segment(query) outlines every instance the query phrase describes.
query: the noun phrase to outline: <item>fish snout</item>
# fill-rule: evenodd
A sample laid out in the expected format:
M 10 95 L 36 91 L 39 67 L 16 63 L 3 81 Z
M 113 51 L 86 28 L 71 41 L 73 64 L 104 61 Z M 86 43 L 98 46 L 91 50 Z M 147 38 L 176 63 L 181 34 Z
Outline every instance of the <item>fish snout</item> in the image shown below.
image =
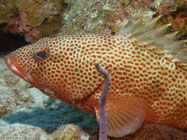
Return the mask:
M 12 72 L 13 72 L 17 75 L 20 76 L 20 77 L 28 82 L 33 85 L 36 86 L 36 84 L 34 80 L 30 74 L 23 68 L 22 64 L 19 63 L 12 55 L 8 55 L 7 57 L 6 55 L 5 61 L 8 66 Z
M 23 76 L 22 72 L 20 71 L 20 67 L 19 69 L 17 65 L 16 67 L 16 63 L 17 63 L 14 58 L 13 56 L 9 55 L 5 57 L 5 61 L 10 70 L 19 76 L 23 78 L 22 76 Z

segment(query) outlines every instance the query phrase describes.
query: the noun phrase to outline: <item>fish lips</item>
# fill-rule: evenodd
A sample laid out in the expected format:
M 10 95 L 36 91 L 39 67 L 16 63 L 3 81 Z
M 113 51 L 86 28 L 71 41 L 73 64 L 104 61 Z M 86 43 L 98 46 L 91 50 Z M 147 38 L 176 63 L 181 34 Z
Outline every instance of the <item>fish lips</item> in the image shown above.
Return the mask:
M 26 72 L 26 71 L 21 64 L 17 61 L 16 60 L 12 55 L 8 55 L 7 57 L 6 55 L 5 61 L 8 66 L 12 72 L 13 72 L 17 75 L 21 77 L 23 79 L 27 81 L 31 84 L 35 86 L 36 86 L 36 84 L 34 80 L 30 74 L 28 73 L 30 72 Z

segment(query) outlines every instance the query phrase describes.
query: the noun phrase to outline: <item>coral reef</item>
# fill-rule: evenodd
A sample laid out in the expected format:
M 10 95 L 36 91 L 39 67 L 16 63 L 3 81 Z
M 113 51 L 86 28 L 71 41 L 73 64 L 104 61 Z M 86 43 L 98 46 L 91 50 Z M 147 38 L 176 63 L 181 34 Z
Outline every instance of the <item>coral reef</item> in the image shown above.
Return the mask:
M 171 31 L 179 31 L 179 35 L 178 38 L 182 39 L 186 39 L 187 37 L 187 14 L 186 16 L 187 10 L 187 1 L 183 0 L 179 0 L 174 2 L 170 1 L 166 1 L 168 2 L 163 1 L 160 5 L 158 9 L 159 14 L 163 15 L 163 23 L 172 23 L 171 29 L 173 30 Z
M 34 42 L 40 38 L 47 36 L 56 35 L 60 36 L 65 34 L 80 33 L 93 33 L 112 34 L 117 32 L 119 28 L 123 21 L 131 19 L 132 20 L 139 18 L 144 18 L 145 22 L 149 20 L 156 14 L 163 15 L 163 24 L 171 22 L 173 31 L 180 31 L 180 37 L 186 36 L 186 10 L 187 4 L 185 0 L 181 0 L 177 1 L 173 0 L 168 1 L 158 0 L 92 0 L 54 0 L 50 1 L 40 0 L 17 0 L 13 1 L 5 0 L 0 0 L 0 23 L 4 29 L 9 31 L 13 33 L 17 33 L 25 36 L 26 41 L 30 42 Z
M 62 0 L 51 0 L 53 1 L 46 0 L 48 1 L 42 0 L 16 0 L 12 1 L 6 0 L 1 0 L 0 3 L 0 24 L 6 25 L 4 27 L 4 28 L 12 33 L 24 34 L 26 41 L 31 42 L 33 42 L 38 39 L 45 36 L 48 36 L 54 33 L 60 29 L 62 25 L 61 22 L 61 17 L 66 6 L 65 5 Z
M 91 33 L 89 32 L 94 33 L 111 34 L 117 32 L 119 27 L 123 21 L 125 19 L 141 17 L 145 16 L 150 19 L 153 14 L 155 14 L 155 11 L 150 11 L 150 8 L 152 4 L 152 0 L 146 1 L 135 1 L 135 0 L 132 2 L 128 0 L 96 0 L 98 1 L 92 0 L 87 1 L 81 0 L 76 0 L 78 1 L 74 1 L 74 3 L 71 7 L 71 8 L 65 15 L 64 19 L 64 23 L 60 32 L 59 35 L 77 33 L 75 32 Z

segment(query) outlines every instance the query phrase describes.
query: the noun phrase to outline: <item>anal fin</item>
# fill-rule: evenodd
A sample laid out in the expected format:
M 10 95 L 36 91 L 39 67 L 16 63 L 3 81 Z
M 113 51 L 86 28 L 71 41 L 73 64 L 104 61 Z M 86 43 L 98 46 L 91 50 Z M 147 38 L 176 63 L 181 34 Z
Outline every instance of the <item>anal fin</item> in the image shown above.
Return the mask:
M 144 121 L 145 116 L 146 112 L 145 106 L 142 100 L 136 97 L 130 96 L 125 96 L 123 97 L 117 98 L 111 99 L 113 98 L 107 98 L 106 105 L 105 104 L 107 114 L 108 122 L 108 135 L 114 137 L 120 137 L 133 133 L 141 126 Z M 99 109 L 97 106 L 96 111 L 96 115 L 99 122 Z

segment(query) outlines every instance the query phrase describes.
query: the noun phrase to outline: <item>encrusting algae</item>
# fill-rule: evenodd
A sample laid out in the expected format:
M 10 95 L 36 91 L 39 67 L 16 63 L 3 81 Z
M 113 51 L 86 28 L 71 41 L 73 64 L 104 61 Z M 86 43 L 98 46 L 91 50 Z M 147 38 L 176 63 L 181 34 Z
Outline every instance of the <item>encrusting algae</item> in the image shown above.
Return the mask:
M 106 109 L 108 120 L 108 135 L 114 137 L 121 137 L 134 132 L 142 125 L 143 121 L 165 124 L 182 129 L 187 130 L 187 105 L 186 101 L 187 85 L 187 64 L 185 40 L 179 41 L 174 41 L 173 39 L 176 33 L 164 35 L 165 30 L 171 25 L 166 25 L 155 28 L 156 23 L 160 17 L 160 15 L 144 25 L 142 19 L 138 20 L 134 23 L 127 23 L 127 25 L 121 27 L 119 33 L 114 36 L 93 34 L 77 34 L 59 37 L 44 38 L 33 44 L 21 48 L 9 54 L 6 58 L 6 62 L 10 69 L 18 75 L 52 98 L 58 99 L 76 108 L 92 113 L 96 113 L 99 103 L 100 93 L 102 89 L 104 78 L 95 68 L 95 64 L 99 63 L 104 69 L 108 71 L 110 78 L 110 84 L 106 101 Z

